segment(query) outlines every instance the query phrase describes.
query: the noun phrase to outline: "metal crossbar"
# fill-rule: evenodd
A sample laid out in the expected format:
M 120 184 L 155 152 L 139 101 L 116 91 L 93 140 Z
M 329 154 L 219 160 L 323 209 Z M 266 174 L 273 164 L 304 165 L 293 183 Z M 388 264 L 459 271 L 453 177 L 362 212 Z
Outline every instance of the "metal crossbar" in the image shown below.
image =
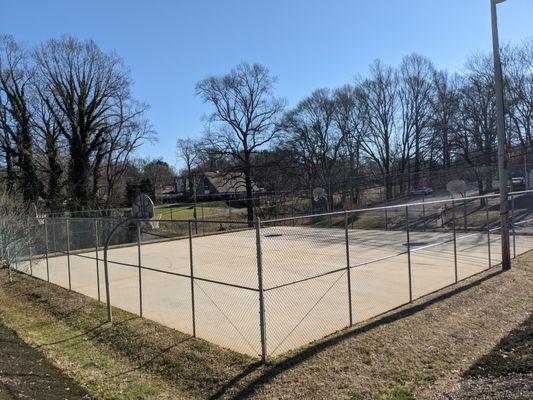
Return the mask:
M 395 205 L 391 205 L 376 207 L 365 208 L 350 210 L 334 212 L 302 215 L 298 216 L 275 219 L 261 221 L 265 224 L 290 221 L 295 220 L 329 216 L 342 216 L 346 213 L 350 214 L 354 214 L 375 211 L 380 211 L 394 209 L 399 209 L 407 207 L 412 207 L 421 206 L 425 208 L 427 205 L 448 203 L 454 201 L 454 198 L 448 199 L 408 203 L 403 203 Z M 499 198 L 499 194 L 494 194 L 490 195 L 486 195 L 466 197 L 462 198 L 463 201 L 471 201 L 483 199 L 488 199 Z M 511 192 L 507 195 L 514 196 L 521 194 L 529 194 L 533 193 L 533 190 L 525 190 L 527 191 Z

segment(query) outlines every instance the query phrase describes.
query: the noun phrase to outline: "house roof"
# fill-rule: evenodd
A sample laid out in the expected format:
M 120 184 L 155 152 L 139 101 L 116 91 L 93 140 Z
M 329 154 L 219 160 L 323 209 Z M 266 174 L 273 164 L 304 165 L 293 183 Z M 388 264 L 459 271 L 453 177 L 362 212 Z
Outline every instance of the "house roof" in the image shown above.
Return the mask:
M 204 175 L 209 181 L 212 186 L 220 193 L 246 193 L 245 180 L 243 173 L 225 173 L 225 174 L 217 172 L 205 172 Z M 252 191 L 260 191 L 259 187 L 252 181 Z
M 175 186 L 173 185 L 166 185 L 162 187 L 161 193 L 164 194 L 175 193 Z

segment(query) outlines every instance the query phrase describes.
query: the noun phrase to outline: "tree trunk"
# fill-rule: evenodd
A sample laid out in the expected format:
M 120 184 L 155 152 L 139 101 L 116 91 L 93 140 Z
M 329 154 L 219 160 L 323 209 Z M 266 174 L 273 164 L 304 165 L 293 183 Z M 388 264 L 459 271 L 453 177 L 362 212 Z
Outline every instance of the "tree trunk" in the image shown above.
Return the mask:
M 190 200 L 193 198 L 194 194 L 194 184 L 192 175 L 191 170 L 192 169 L 188 168 L 188 176 L 187 174 L 189 190 L 188 193 L 188 199 Z
M 57 148 L 54 142 L 47 140 L 46 146 L 49 168 L 48 183 L 47 208 L 52 212 L 56 212 L 61 210 L 62 208 L 61 182 L 62 168 L 59 162 L 59 157 Z
M 81 142 L 80 138 L 75 135 L 70 146 L 70 153 L 71 157 L 69 169 L 70 191 L 70 209 L 79 211 L 87 208 L 89 200 L 88 197 L 88 181 L 90 160 L 89 159 L 89 153 L 86 149 L 87 145 Z
M 8 193 L 12 193 L 15 189 L 15 183 L 16 179 L 14 171 L 14 166 L 12 150 L 8 149 L 7 148 L 5 152 L 6 174 L 6 190 Z
M 482 176 L 478 173 L 476 171 L 476 178 L 478 189 L 479 195 L 483 195 L 484 193 L 483 181 Z M 480 200 L 480 206 L 484 206 L 485 204 L 485 200 L 486 199 L 482 198 Z
M 247 160 L 244 170 L 245 183 L 246 193 L 247 219 L 249 228 L 254 226 L 254 212 L 253 195 L 253 191 L 251 175 L 251 168 Z
M 392 187 L 392 180 L 389 172 L 386 172 L 385 175 L 384 179 L 385 183 L 385 200 L 391 200 L 393 196 Z
M 92 200 L 94 208 L 98 208 L 98 198 L 99 182 L 101 177 L 101 173 L 100 168 L 104 157 L 104 153 L 99 146 L 95 159 L 92 171 L 92 177 L 93 175 L 92 184 Z
M 415 159 L 414 172 L 413 183 L 415 188 L 419 187 L 420 185 L 420 179 L 419 175 L 420 171 L 420 164 L 421 160 L 420 153 L 420 135 L 418 127 L 416 128 L 415 141 Z
M 22 182 L 21 182 L 23 197 L 25 201 L 31 202 L 35 202 L 38 200 L 41 190 L 41 186 L 36 173 L 35 164 L 33 157 L 32 140 L 31 135 L 27 126 L 22 126 L 19 135 L 20 135 L 18 143 L 18 165 L 21 171 Z
M 443 166 L 446 171 L 450 165 L 450 159 L 449 138 L 448 134 L 447 129 L 444 130 L 443 139 Z
M 332 212 L 334 209 L 334 195 L 331 182 L 331 172 L 329 172 L 328 175 L 328 192 L 327 197 L 328 201 L 327 208 L 327 212 Z

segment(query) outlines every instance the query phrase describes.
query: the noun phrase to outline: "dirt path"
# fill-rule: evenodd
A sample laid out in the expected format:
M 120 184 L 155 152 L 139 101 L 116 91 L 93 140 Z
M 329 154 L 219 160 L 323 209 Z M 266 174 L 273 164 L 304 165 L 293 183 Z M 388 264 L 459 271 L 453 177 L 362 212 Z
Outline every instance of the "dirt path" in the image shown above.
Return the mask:
M 58 399 L 90 399 L 86 391 L 70 378 L 64 375 L 58 368 L 53 365 L 37 350 L 29 346 L 18 337 L 15 332 L 0 323 L 0 399 L 47 399 L 51 400 Z

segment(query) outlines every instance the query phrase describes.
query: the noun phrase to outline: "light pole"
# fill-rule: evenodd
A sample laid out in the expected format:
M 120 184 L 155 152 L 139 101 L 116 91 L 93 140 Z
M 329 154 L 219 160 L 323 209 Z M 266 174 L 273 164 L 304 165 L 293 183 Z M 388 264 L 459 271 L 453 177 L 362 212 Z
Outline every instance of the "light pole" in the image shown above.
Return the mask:
M 491 4 L 492 35 L 493 47 L 494 71 L 495 90 L 497 113 L 498 158 L 499 183 L 500 187 L 500 204 L 501 236 L 502 266 L 503 271 L 511 268 L 509 238 L 509 233 L 508 216 L 509 212 L 508 201 L 508 188 L 507 190 L 508 177 L 507 162 L 505 144 L 504 108 L 503 101 L 503 83 L 501 66 L 499 48 L 496 5 L 506 0 L 490 0 Z

